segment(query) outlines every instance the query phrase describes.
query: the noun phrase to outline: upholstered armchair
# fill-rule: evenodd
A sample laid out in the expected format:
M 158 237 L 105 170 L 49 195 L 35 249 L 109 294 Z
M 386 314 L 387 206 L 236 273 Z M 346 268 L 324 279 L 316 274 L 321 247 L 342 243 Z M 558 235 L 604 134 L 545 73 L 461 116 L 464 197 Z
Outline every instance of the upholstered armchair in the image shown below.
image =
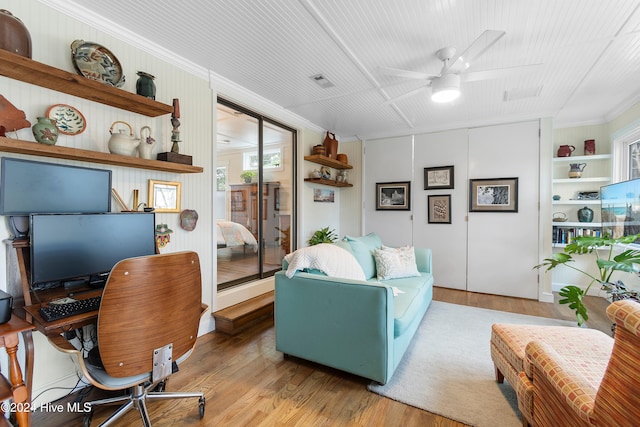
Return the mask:
M 532 399 L 533 415 L 529 422 L 537 427 L 548 426 L 636 426 L 640 424 L 640 322 L 640 304 L 629 300 L 623 300 L 612 303 L 607 309 L 607 315 L 616 325 L 613 350 L 605 370 L 600 363 L 592 363 L 583 355 L 573 356 L 565 351 L 561 356 L 550 344 L 539 341 L 532 341 L 526 346 L 525 353 L 529 367 L 528 371 L 519 373 L 518 393 L 521 398 L 523 389 L 529 389 Z

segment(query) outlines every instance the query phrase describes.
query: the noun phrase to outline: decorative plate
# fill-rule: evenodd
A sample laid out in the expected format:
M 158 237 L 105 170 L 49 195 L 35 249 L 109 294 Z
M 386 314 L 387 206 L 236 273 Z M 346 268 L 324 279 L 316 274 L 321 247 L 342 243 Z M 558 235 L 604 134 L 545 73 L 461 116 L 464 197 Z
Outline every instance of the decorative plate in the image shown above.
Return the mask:
M 69 105 L 63 104 L 57 104 L 50 106 L 46 113 L 47 117 L 55 120 L 55 124 L 60 133 L 68 135 L 77 135 L 83 132 L 86 128 L 86 122 L 85 118 L 80 111 Z
M 87 78 L 105 83 L 112 86 L 121 87 L 125 82 L 125 77 L 120 63 L 113 53 L 106 48 L 98 44 L 81 40 L 75 40 L 71 45 L 72 59 L 75 67 L 79 74 Z

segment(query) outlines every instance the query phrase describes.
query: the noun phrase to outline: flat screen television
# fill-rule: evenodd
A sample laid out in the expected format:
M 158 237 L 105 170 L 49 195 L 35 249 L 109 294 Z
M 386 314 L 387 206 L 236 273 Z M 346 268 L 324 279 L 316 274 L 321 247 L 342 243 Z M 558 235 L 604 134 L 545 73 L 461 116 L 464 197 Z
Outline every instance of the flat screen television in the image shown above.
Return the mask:
M 109 212 L 111 208 L 112 175 L 110 170 L 97 169 L 3 157 L 0 164 L 0 215 L 26 216 L 32 213 L 90 213 Z
M 90 284 L 103 282 L 114 265 L 122 259 L 139 256 L 152 255 L 156 253 L 155 235 L 155 215 L 151 213 L 103 213 L 101 214 L 34 214 L 30 216 L 30 285 L 35 289 L 60 285 L 81 284 Z
M 632 235 L 640 233 L 640 178 L 616 183 L 601 187 L 600 193 L 601 205 L 601 218 L 603 229 L 603 234 L 617 238 L 623 236 Z

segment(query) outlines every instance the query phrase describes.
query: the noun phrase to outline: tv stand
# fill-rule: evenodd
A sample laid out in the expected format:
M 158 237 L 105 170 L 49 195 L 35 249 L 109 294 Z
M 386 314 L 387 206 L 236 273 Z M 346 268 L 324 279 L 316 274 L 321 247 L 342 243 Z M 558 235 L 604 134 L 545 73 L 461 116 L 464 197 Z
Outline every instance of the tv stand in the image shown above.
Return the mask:
M 80 287 L 84 286 L 88 284 L 88 280 L 85 278 L 80 278 L 82 279 L 67 280 L 62 282 L 64 289 L 67 290 L 76 289 Z

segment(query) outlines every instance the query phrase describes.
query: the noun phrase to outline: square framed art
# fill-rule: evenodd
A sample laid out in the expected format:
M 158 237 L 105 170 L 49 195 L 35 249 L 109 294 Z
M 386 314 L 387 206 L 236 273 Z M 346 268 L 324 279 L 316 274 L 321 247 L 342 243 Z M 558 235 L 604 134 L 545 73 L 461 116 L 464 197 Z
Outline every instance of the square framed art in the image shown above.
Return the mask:
M 148 207 L 154 208 L 156 212 L 180 212 L 181 192 L 181 183 L 177 182 L 149 180 L 148 197 Z
M 518 178 L 492 178 L 490 179 L 472 179 L 469 181 L 470 185 L 469 194 L 469 212 L 518 212 Z

